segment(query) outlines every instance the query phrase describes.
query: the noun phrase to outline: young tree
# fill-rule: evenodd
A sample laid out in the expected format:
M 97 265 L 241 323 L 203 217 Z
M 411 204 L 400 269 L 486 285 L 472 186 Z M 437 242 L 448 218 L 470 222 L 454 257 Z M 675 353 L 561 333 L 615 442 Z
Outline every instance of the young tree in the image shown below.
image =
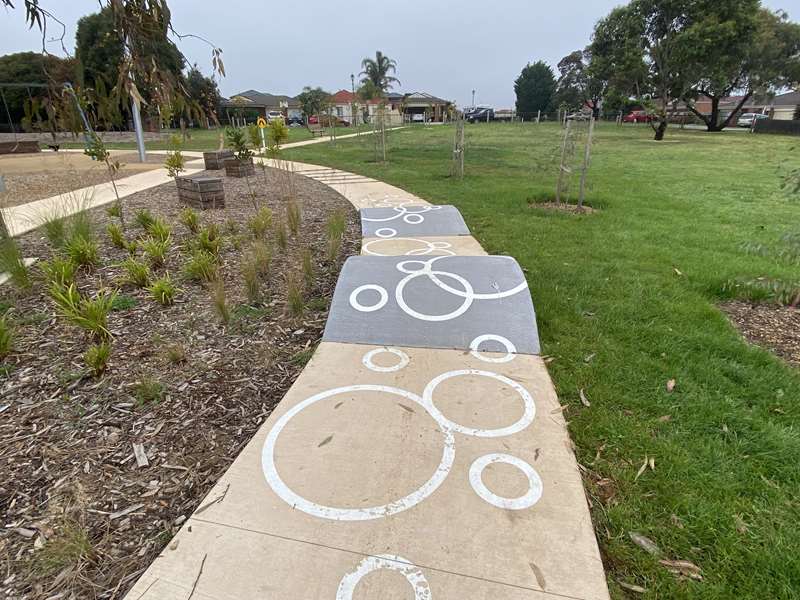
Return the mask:
M 692 83 L 684 96 L 688 109 L 706 124 L 708 131 L 720 131 L 730 125 L 746 102 L 755 94 L 767 94 L 800 81 L 800 25 L 790 22 L 785 13 L 775 13 L 759 7 L 759 0 L 739 0 L 709 6 L 701 4 L 698 8 L 707 9 L 695 16 L 696 23 L 686 32 L 683 41 L 688 60 Z M 724 121 L 720 121 L 720 100 L 738 91 L 742 95 L 737 105 Z M 711 114 L 701 113 L 694 105 L 701 96 L 711 100 Z
M 551 109 L 556 86 L 556 80 L 551 67 L 541 60 L 524 67 L 519 77 L 515 80 L 514 87 L 516 98 L 516 113 L 521 116 L 535 116 L 540 109 L 544 114 Z

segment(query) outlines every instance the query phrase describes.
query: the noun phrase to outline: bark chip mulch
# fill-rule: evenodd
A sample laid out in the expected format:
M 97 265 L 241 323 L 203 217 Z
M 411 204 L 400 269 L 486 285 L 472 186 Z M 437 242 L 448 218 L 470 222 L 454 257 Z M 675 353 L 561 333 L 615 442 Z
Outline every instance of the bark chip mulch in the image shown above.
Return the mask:
M 721 309 L 728 315 L 732 322 L 748 341 L 771 351 L 793 365 L 800 366 L 800 310 L 792 307 L 787 307 L 771 304 L 754 304 L 738 301 L 733 301 L 721 305 Z
M 97 379 L 89 375 L 82 359 L 91 341 L 59 316 L 40 279 L 27 292 L 0 285 L 0 306 L 16 331 L 13 353 L 0 363 L 0 574 L 0 597 L 20 599 L 122 598 L 180 527 L 279 402 L 319 342 L 339 270 L 345 258 L 360 251 L 360 228 L 357 213 L 343 197 L 320 183 L 298 176 L 295 180 L 297 202 L 303 210 L 299 235 L 289 235 L 288 249 L 280 249 L 273 230 L 266 236 L 274 249 L 270 272 L 265 278 L 263 303 L 247 304 L 239 265 L 252 240 L 245 223 L 254 212 L 245 179 L 224 178 L 227 208 L 200 212 L 202 224 L 216 223 L 224 234 L 220 262 L 231 318 L 226 326 L 215 311 L 209 287 L 187 280 L 182 274 L 192 233 L 179 223 L 180 207 L 174 182 L 124 198 L 128 238 L 140 237 L 143 230 L 132 222 L 135 210 L 146 208 L 172 225 L 172 247 L 165 265 L 156 274 L 169 273 L 180 289 L 173 307 L 155 303 L 147 291 L 119 283 L 126 251 L 112 247 L 104 229 L 111 219 L 103 206 L 91 211 L 100 245 L 101 267 L 80 273 L 76 281 L 82 293 L 91 295 L 104 287 L 121 287 L 116 309 L 108 319 L 114 347 L 107 372 Z M 276 219 L 286 214 L 286 175 L 269 169 L 250 180 L 259 204 L 270 206 Z M 315 272 L 304 283 L 305 313 L 296 318 L 287 313 L 287 274 L 293 272 L 301 282 L 302 256 L 310 248 Z M 327 256 L 327 223 L 334 212 L 345 216 L 346 227 L 340 256 L 331 262 Z M 24 255 L 48 259 L 54 251 L 38 229 L 19 238 Z

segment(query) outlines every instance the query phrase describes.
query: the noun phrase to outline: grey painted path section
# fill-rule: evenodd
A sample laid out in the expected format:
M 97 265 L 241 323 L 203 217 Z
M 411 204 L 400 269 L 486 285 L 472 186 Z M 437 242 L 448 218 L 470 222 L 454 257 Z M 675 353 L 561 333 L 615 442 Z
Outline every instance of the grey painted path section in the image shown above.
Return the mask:
M 482 351 L 511 352 L 523 354 L 538 354 L 540 349 L 534 309 L 524 274 L 514 258 L 493 256 L 388 257 L 361 257 L 349 258 L 340 274 L 323 339 L 332 342 L 468 350 L 474 346 Z
M 447 205 L 438 206 L 434 205 L 404 205 L 395 207 L 379 208 L 362 208 L 360 212 L 362 227 L 362 238 L 376 237 L 384 238 L 405 237 L 463 236 L 470 235 L 469 230 L 460 213 L 455 207 Z

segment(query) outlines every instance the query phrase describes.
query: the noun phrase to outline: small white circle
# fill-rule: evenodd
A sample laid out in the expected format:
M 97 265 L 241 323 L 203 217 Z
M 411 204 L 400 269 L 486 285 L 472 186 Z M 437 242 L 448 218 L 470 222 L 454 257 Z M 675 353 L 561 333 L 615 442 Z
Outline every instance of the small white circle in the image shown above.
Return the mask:
M 397 235 L 397 231 L 392 228 L 380 228 L 375 231 L 375 235 L 380 238 L 386 239 L 391 238 Z
M 503 437 L 515 434 L 527 428 L 534 420 L 536 411 L 534 401 L 531 395 L 522 385 L 507 377 L 493 372 L 473 369 L 465 369 L 446 372 L 433 378 L 424 389 L 422 397 L 429 411 L 439 423 L 443 423 L 447 427 L 462 434 L 485 438 Z M 522 398 L 524 405 L 524 413 L 518 421 L 509 426 L 497 429 L 482 429 L 467 427 L 454 422 L 446 418 L 442 412 L 436 407 L 433 401 L 433 394 L 437 386 L 441 383 L 452 378 L 467 375 L 481 376 L 496 380 L 513 388 Z
M 478 496 L 488 503 L 499 508 L 513 510 L 522 510 L 532 506 L 538 502 L 542 495 L 543 484 L 540 477 L 533 467 L 526 462 L 516 457 L 506 454 L 495 453 L 482 456 L 473 462 L 469 470 L 469 479 L 471 485 Z M 482 472 L 489 464 L 504 463 L 517 467 L 527 477 L 529 484 L 528 491 L 523 495 L 517 498 L 506 498 L 496 495 L 487 488 L 482 480 Z
M 378 310 L 385 306 L 388 301 L 388 293 L 386 289 L 380 286 L 373 284 L 365 284 L 357 288 L 351 293 L 349 301 L 353 308 L 361 312 L 373 312 Z M 367 290 L 373 290 L 379 293 L 379 299 L 377 303 L 369 306 L 361 304 L 358 300 L 358 297 L 360 293 Z
M 362 359 L 363 364 L 369 369 L 376 372 L 395 372 L 401 370 L 409 364 L 410 359 L 407 354 L 398 349 L 389 347 L 383 347 L 374 349 L 366 353 Z M 397 364 L 389 367 L 384 367 L 377 365 L 372 361 L 373 357 L 382 353 L 390 353 L 399 357 L 401 361 Z
M 471 355 L 480 360 L 485 362 L 496 363 L 503 363 L 512 361 L 515 357 L 516 349 L 512 342 L 505 337 L 494 334 L 485 334 L 475 338 L 469 345 Z M 479 351 L 479 345 L 486 341 L 494 341 L 498 342 L 504 346 L 506 350 L 506 355 L 498 358 L 486 356 Z
M 392 555 L 378 555 L 365 557 L 355 570 L 345 575 L 341 581 L 337 591 L 336 600 L 352 600 L 355 589 L 363 577 L 376 570 L 390 570 L 399 572 L 407 581 L 413 590 L 415 600 L 432 600 L 432 595 L 428 582 L 419 568 L 400 556 Z
M 413 225 L 422 223 L 424 220 L 424 216 L 419 213 L 408 213 L 402 218 L 407 224 L 411 224 Z

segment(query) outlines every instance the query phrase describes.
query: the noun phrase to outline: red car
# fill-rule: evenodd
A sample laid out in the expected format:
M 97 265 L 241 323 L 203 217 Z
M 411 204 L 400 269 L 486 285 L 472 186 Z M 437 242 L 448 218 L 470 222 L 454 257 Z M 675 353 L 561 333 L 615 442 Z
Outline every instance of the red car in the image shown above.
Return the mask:
M 655 120 L 655 116 L 646 112 L 642 110 L 636 110 L 628 114 L 623 117 L 622 121 L 626 123 L 648 123 Z

